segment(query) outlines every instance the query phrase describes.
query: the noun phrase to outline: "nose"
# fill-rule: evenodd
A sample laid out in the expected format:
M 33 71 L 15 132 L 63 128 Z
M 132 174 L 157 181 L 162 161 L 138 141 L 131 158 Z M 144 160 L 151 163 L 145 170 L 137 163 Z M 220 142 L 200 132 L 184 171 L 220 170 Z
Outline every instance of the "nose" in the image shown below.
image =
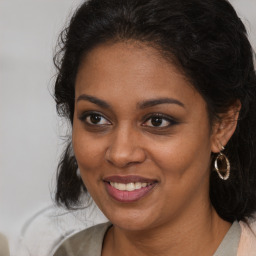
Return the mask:
M 117 167 L 121 168 L 129 166 L 133 164 L 138 164 L 143 162 L 146 158 L 146 153 L 141 140 L 141 135 L 136 131 L 131 130 L 133 129 L 123 128 L 119 128 L 113 135 L 110 143 L 109 146 L 106 151 L 106 160 Z

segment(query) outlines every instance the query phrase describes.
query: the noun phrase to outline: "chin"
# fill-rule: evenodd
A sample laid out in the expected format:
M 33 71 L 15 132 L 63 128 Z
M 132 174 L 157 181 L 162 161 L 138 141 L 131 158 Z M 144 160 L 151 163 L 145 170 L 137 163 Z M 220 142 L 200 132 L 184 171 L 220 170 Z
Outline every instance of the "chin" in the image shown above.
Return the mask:
M 133 231 L 140 231 L 149 229 L 155 226 L 156 226 L 155 219 L 152 213 L 147 212 L 139 210 L 126 209 L 122 211 L 122 210 L 117 209 L 119 210 L 112 211 L 114 210 L 109 211 L 109 214 L 106 213 L 107 218 L 109 219 L 112 224 L 122 229 Z

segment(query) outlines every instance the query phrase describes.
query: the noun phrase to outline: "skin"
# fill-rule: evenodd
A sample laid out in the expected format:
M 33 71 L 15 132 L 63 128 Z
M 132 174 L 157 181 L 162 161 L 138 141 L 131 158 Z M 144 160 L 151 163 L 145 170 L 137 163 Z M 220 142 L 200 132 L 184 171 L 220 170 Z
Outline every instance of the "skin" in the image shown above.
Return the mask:
M 210 127 L 206 104 L 202 97 L 175 66 L 160 56 L 157 50 L 143 44 L 132 42 L 107 44 L 96 47 L 85 57 L 78 71 L 75 88 L 75 108 L 73 124 L 73 147 L 83 181 L 94 200 L 113 225 L 105 237 L 102 255 L 106 256 L 111 255 L 177 255 L 212 255 L 219 245 L 231 225 L 220 218 L 210 203 L 209 194 L 209 181 L 211 158 L 211 152 L 220 152 L 220 143 L 225 146 L 235 129 L 235 122 L 220 122 Z M 105 187 L 104 178 L 114 175 L 124 176 L 129 175 L 137 175 L 157 181 L 157 185 L 145 196 L 137 201 L 129 203 L 118 202 L 109 195 Z M 175 100 L 175 102 L 154 105 L 141 108 L 142 102 L 167 97 Z M 160 127 L 154 125 L 152 117 L 156 113 L 163 115 Z M 100 123 L 92 124 L 92 110 L 101 116 Z M 235 111 L 231 110 L 230 115 L 235 117 Z

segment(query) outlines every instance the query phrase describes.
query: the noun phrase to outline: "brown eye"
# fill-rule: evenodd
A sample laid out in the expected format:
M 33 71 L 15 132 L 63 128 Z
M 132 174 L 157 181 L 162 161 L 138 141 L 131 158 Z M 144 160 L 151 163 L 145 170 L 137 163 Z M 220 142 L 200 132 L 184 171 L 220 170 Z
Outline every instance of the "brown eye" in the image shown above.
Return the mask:
M 93 114 L 88 117 L 89 120 L 88 121 L 93 124 L 97 124 L 101 122 L 102 117 L 101 116 L 96 114 Z
M 170 126 L 173 125 L 177 124 L 177 121 L 176 121 L 172 118 L 168 116 L 160 114 L 154 114 L 156 115 L 152 115 L 146 119 L 146 121 L 141 125 L 154 128 L 165 128 Z
M 162 117 L 154 116 L 156 117 L 152 117 L 145 122 L 144 125 L 144 126 L 155 127 L 168 127 L 171 123 L 170 121 Z
M 159 117 L 153 117 L 151 120 L 152 127 L 153 126 L 157 126 L 157 127 L 161 126 L 163 122 L 163 118 Z
M 101 115 L 97 113 L 87 113 L 87 114 L 82 116 L 81 118 L 80 116 L 80 120 L 88 124 L 93 125 L 109 125 L 111 124 L 106 118 Z

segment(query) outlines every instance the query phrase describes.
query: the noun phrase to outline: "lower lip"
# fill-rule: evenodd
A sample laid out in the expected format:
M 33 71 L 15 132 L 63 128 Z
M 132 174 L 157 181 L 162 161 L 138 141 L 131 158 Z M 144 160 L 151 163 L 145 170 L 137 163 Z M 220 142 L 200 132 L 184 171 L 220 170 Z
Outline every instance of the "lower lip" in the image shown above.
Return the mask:
M 126 203 L 133 202 L 137 201 L 144 197 L 155 187 L 156 183 L 149 185 L 140 189 L 137 189 L 133 191 L 122 191 L 117 189 L 112 186 L 107 182 L 105 182 L 105 185 L 108 193 L 111 197 L 120 202 Z

